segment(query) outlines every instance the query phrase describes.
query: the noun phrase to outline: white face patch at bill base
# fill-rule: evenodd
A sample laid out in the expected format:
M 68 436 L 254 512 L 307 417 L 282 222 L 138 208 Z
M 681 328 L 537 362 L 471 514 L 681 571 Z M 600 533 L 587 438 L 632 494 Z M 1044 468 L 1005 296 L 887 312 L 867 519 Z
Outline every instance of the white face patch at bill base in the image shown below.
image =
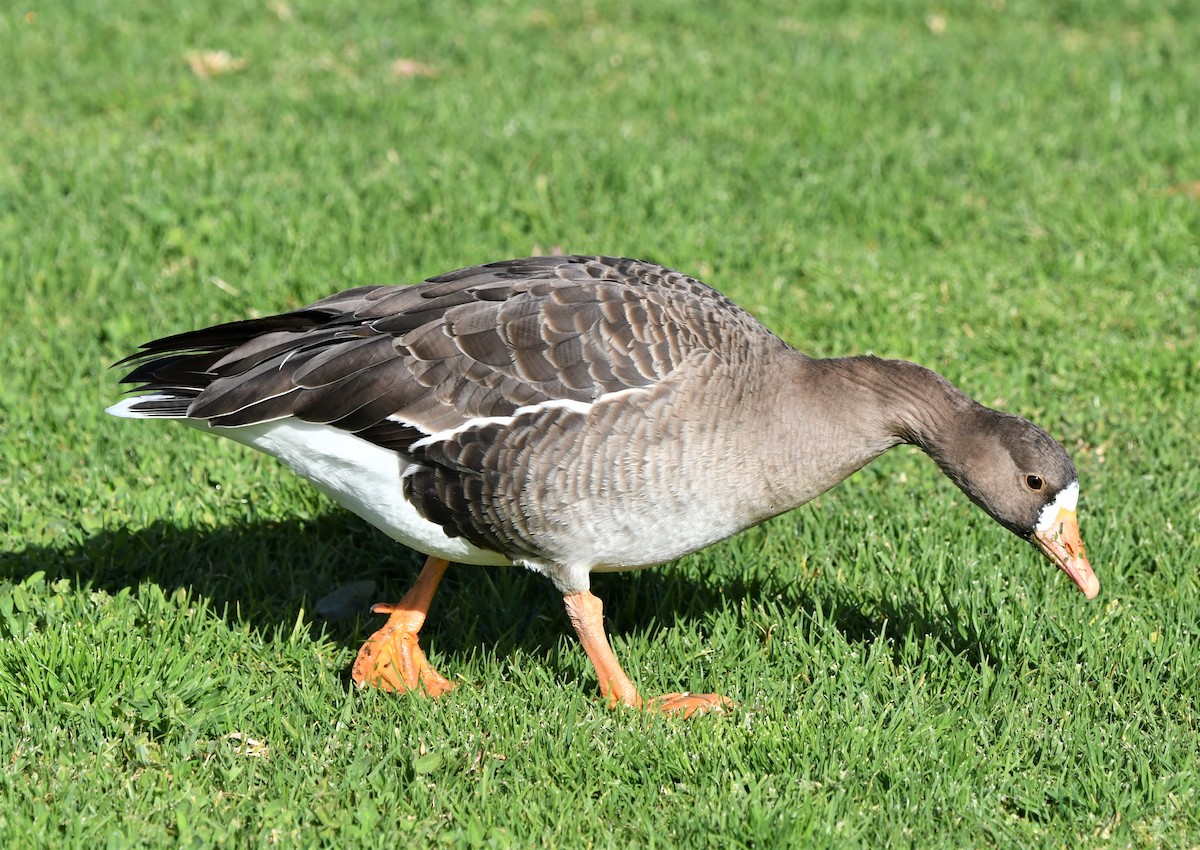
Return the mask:
M 1064 510 L 1072 512 L 1076 511 L 1079 491 L 1079 484 L 1077 480 L 1071 483 L 1059 492 L 1053 501 L 1045 506 L 1040 513 L 1035 529 L 1039 533 L 1044 533 L 1052 527 L 1058 516 L 1060 511 Z

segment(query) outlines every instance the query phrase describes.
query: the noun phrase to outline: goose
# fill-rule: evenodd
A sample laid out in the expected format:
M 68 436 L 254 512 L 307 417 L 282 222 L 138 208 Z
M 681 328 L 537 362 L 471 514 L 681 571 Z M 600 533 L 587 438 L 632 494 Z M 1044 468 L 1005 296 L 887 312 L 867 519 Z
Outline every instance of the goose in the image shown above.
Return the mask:
M 397 603 L 372 606 L 390 618 L 361 648 L 351 670 L 355 684 L 440 697 L 457 686 L 434 669 L 419 646 L 419 633 L 447 564 L 522 565 L 554 582 L 608 704 L 686 715 L 732 707 L 724 695 L 677 693 L 645 700 L 620 665 L 605 634 L 602 601 L 590 592 L 590 573 L 641 569 L 679 558 L 810 501 L 898 444 L 917 445 L 983 511 L 1014 534 L 1035 544 L 1091 600 L 1100 586 L 1085 553 L 1077 522 L 1078 475 L 1062 445 L 1028 420 L 983 406 L 935 372 L 911 362 L 866 356 L 814 359 L 794 349 L 719 292 L 689 275 L 646 261 L 595 256 L 553 256 L 495 262 L 450 272 L 411 286 L 375 285 L 349 289 L 288 313 L 222 324 L 151 341 L 120 362 L 129 394 L 107 412 L 124 418 L 175 419 L 273 455 L 324 493 L 400 543 L 428 556 L 412 589 Z

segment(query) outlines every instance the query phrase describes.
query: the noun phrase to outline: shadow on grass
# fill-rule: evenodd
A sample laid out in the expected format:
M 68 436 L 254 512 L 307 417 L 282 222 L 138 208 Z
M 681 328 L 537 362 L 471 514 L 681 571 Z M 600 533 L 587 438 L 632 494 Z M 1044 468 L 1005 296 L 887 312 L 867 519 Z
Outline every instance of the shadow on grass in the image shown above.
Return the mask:
M 159 521 L 141 530 L 115 529 L 59 546 L 33 547 L 0 558 L 0 580 L 18 582 L 40 570 L 48 581 L 69 580 L 77 587 L 116 593 L 148 582 L 168 593 L 184 587 L 232 625 L 246 625 L 266 635 L 290 631 L 301 617 L 315 633 L 324 632 L 333 642 L 354 650 L 384 620 L 368 612 L 370 602 L 398 599 L 413 582 L 424 558 L 348 515 L 337 511 L 314 518 L 194 530 Z M 995 652 L 969 612 L 937 610 L 921 592 L 899 605 L 854 594 L 850 588 L 834 584 L 801 588 L 785 576 L 758 578 L 707 576 L 700 579 L 682 567 L 668 566 L 631 573 L 595 576 L 592 589 L 605 600 L 606 624 L 612 634 L 652 640 L 669 628 L 694 626 L 717 610 L 725 609 L 741 620 L 744 602 L 753 608 L 757 600 L 772 599 L 788 610 L 802 612 L 837 629 L 848 643 L 871 646 L 885 636 L 930 637 L 949 651 L 978 665 L 982 658 L 993 666 L 1004 654 Z M 518 651 L 547 656 L 553 664 L 564 634 L 571 633 L 560 596 L 550 582 L 521 568 L 453 567 L 442 582 L 425 631 L 442 654 L 489 653 L 500 659 Z M 345 619 L 330 621 L 315 613 L 316 601 L 350 582 L 374 581 L 374 593 L 350 610 Z M 900 664 L 900 648 L 894 643 L 892 653 Z

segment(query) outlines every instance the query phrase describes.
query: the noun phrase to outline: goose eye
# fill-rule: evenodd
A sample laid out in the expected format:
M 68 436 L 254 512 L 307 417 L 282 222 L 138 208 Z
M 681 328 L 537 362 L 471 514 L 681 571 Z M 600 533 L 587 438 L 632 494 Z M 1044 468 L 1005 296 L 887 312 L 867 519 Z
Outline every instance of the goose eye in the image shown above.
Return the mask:
M 1025 482 L 1029 488 L 1034 491 L 1041 491 L 1044 486 L 1044 482 L 1042 478 L 1036 475 L 1026 475 Z

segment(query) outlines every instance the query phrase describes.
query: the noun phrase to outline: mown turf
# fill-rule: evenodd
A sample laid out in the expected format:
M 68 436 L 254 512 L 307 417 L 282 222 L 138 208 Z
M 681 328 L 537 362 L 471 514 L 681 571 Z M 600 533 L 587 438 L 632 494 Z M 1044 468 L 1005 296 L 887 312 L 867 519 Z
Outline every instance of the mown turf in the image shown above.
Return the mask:
M 0 365 L 0 840 L 6 846 L 491 846 L 495 847 L 1048 846 L 1198 846 L 1200 473 L 1195 445 L 1200 393 L 1200 23 L 1193 3 L 639 3 L 635 4 L 247 2 L 62 2 L 0 12 Z M 1082 529 L 1104 590 L 1091 605 L 1030 548 L 990 522 L 913 450 L 896 451 L 817 502 L 669 567 L 599 580 L 617 652 L 645 692 L 723 690 L 742 705 L 733 716 L 682 722 L 604 707 L 552 587 L 521 571 L 460 568 L 449 573 L 425 633 L 432 659 L 462 687 L 441 702 L 353 690 L 345 672 L 374 619 L 364 611 L 332 623 L 315 613 L 317 601 L 356 580 L 374 580 L 379 600 L 402 594 L 420 561 L 292 479 L 267 458 L 173 425 L 110 420 L 100 411 L 119 394 L 107 365 L 154 335 L 289 308 L 359 282 L 411 282 L 461 265 L 555 249 L 652 258 L 706 278 L 808 353 L 904 356 L 940 370 L 984 402 L 1033 417 L 1069 446 L 1082 473 Z

